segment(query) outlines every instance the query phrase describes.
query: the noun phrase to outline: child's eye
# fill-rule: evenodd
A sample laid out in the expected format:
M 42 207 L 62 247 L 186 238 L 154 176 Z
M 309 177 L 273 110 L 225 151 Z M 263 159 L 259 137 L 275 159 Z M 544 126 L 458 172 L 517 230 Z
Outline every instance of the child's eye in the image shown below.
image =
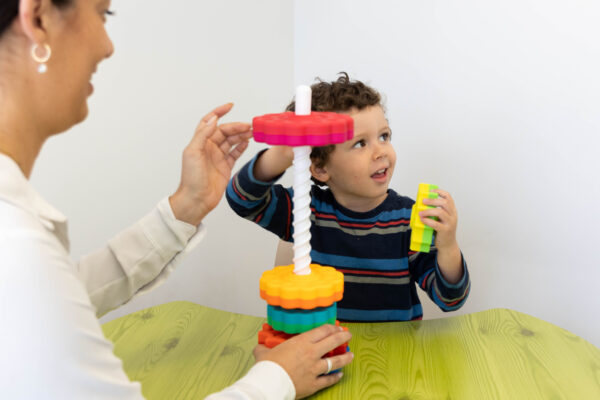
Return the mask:
M 360 148 L 364 147 L 366 143 L 365 142 L 364 140 L 360 140 L 356 142 L 352 147 L 353 148 Z
M 380 135 L 380 140 L 384 142 L 387 141 L 389 141 L 391 138 L 391 134 L 389 132 L 385 132 Z

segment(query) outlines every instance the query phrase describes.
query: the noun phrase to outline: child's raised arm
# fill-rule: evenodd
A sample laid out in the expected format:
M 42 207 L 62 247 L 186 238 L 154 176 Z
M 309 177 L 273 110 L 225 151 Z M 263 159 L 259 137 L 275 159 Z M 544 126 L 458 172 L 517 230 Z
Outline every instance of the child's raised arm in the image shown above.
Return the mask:
M 255 178 L 261 181 L 268 182 L 280 175 L 288 168 L 292 165 L 294 155 L 293 154 L 293 148 L 286 146 L 272 146 L 257 159 L 253 170 L 253 174 Z

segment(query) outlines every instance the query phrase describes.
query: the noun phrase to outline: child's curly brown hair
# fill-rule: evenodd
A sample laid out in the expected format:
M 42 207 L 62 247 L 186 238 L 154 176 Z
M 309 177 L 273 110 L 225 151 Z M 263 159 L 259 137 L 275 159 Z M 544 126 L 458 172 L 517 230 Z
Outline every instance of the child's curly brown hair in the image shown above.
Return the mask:
M 318 78 L 315 84 L 311 85 L 312 93 L 312 98 L 311 111 L 346 112 L 352 109 L 362 110 L 370 106 L 381 105 L 381 95 L 374 89 L 357 80 L 352 81 L 346 72 L 341 72 L 339 78 L 335 81 L 329 82 L 325 82 Z M 335 148 L 335 145 L 327 145 L 313 148 L 310 155 L 311 160 L 316 167 L 322 168 L 327 163 L 329 156 Z M 295 111 L 295 101 L 293 101 L 286 107 L 286 111 Z M 312 177 L 312 180 L 319 185 L 327 185 Z

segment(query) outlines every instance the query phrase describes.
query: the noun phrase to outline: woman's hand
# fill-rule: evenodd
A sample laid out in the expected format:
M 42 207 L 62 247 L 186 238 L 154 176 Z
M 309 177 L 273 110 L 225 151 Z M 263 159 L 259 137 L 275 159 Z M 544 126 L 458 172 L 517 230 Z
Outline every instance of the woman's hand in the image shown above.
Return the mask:
M 293 337 L 271 349 L 269 349 L 262 345 L 258 345 L 254 350 L 254 355 L 257 361 L 271 360 L 283 367 L 293 381 L 296 391 L 296 397 L 301 398 L 311 395 L 317 391 L 334 384 L 340 380 L 342 376 L 341 372 L 325 376 L 328 368 L 328 361 L 321 357 L 325 354 L 350 340 L 351 334 L 334 325 L 324 325 L 312 330 Z M 329 358 L 331 362 L 331 370 L 339 369 L 351 362 L 353 358 L 353 353 L 350 352 Z
M 234 105 L 230 103 L 218 107 L 202 118 L 191 141 L 183 152 L 181 182 L 176 192 L 169 198 L 172 210 L 177 219 L 197 226 L 202 220 L 220 201 L 230 178 L 233 165 L 248 146 L 248 141 L 252 135 L 250 124 L 237 122 L 217 125 L 219 119 L 228 113 Z

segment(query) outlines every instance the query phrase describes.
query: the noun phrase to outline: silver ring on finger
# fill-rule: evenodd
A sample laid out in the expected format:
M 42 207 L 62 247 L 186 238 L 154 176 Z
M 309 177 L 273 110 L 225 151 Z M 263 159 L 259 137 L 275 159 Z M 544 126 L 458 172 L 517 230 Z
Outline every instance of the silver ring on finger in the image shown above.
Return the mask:
M 327 357 L 329 358 L 325 358 L 325 359 L 327 363 L 327 372 L 326 370 L 325 375 L 329 374 L 331 372 L 332 368 L 332 363 L 331 358 Z

